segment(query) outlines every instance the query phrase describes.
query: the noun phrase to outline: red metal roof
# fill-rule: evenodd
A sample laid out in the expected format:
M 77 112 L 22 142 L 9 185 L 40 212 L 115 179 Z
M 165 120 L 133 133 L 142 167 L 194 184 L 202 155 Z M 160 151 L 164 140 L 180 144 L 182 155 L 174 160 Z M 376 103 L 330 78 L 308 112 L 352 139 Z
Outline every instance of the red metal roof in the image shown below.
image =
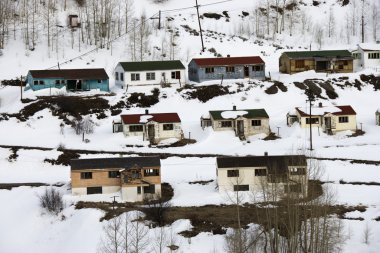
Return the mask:
M 147 122 L 154 121 L 160 123 L 174 123 L 181 122 L 181 121 L 177 113 L 149 113 L 147 114 L 137 114 L 121 115 L 121 118 L 124 124 L 145 124 L 141 122 L 140 123 L 141 116 L 153 116 L 147 120 Z
M 209 58 L 197 58 L 193 59 L 198 66 L 221 66 L 240 65 L 244 65 L 261 64 L 265 64 L 265 63 L 261 58 L 260 56 L 251 56 L 247 57 L 229 57 Z
M 356 115 L 356 113 L 354 109 L 350 106 L 348 105 L 344 105 L 346 106 L 335 106 L 341 110 L 340 112 L 332 112 L 333 115 Z M 296 108 L 296 109 L 302 117 L 309 116 L 309 114 L 301 110 L 297 107 Z M 326 111 L 325 114 L 329 113 L 331 112 Z M 317 115 L 311 114 L 313 115 L 311 116 L 319 116 Z

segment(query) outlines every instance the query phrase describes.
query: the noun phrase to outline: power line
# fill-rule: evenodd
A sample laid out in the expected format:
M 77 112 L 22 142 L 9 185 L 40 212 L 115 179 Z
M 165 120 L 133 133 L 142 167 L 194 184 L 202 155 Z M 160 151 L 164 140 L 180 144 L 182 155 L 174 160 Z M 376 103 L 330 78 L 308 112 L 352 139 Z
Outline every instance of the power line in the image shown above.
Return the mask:
M 181 8 L 171 9 L 162 11 L 162 13 L 171 12 L 179 11 L 184 10 L 195 8 L 197 7 L 195 6 L 188 6 L 190 7 L 185 7 Z M 234 1 L 235 0 L 223 0 L 225 1 L 221 1 L 208 4 L 200 5 L 197 6 L 202 7 L 213 5 L 220 4 L 222 3 Z

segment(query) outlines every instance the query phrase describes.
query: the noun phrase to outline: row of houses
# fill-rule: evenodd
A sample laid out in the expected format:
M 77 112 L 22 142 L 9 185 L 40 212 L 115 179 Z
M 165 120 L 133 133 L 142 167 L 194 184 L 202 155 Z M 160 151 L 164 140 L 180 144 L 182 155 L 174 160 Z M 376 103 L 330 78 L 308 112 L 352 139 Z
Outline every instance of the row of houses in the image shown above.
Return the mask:
M 180 116 L 176 113 L 150 113 L 146 109 L 144 114 L 129 114 L 121 115 L 119 120 L 113 120 L 113 133 L 122 132 L 125 137 L 140 136 L 154 145 L 165 139 L 173 138 L 180 139 L 184 138 Z M 250 136 L 258 134 L 264 134 L 269 135 L 271 132 L 269 121 L 269 116 L 265 109 L 238 109 L 234 105 L 232 110 L 214 110 L 205 115 L 200 118 L 200 125 L 203 129 L 210 126 L 215 131 L 231 131 L 242 140 L 246 139 Z M 293 112 L 290 112 L 286 115 L 288 127 L 297 121 L 303 129 L 310 126 L 320 128 L 324 132 L 328 134 L 335 134 L 336 132 L 349 130 L 353 131 L 357 130 L 356 111 L 350 105 L 336 106 L 324 106 L 320 103 L 312 108 L 312 113 L 310 116 L 310 108 L 296 107 Z M 378 125 L 380 121 L 380 112 L 377 110 L 376 115 Z
M 161 165 L 159 156 L 148 156 L 146 157 L 93 158 L 91 159 L 75 159 L 71 160 L 71 179 L 72 195 L 104 194 L 119 193 L 123 201 L 134 202 L 149 199 L 159 198 L 162 194 L 161 187 Z M 308 177 L 306 157 L 302 155 L 270 156 L 266 154 L 262 156 L 236 157 L 230 157 L 216 158 L 216 169 L 217 185 L 220 193 L 232 191 L 259 191 L 273 189 L 282 196 L 298 196 L 303 197 L 307 196 Z

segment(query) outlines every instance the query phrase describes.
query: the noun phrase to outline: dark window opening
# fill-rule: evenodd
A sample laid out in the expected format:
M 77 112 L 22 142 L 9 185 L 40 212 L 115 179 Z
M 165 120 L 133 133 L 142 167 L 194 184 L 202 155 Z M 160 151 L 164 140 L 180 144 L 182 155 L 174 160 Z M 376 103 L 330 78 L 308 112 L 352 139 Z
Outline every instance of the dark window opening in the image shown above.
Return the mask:
M 118 171 L 109 171 L 108 173 L 108 177 L 111 178 L 120 178 L 120 172 Z
M 81 172 L 81 179 L 92 179 L 92 172 Z
M 221 127 L 232 127 L 232 121 L 222 121 L 221 123 Z
M 148 193 L 153 194 L 155 193 L 155 185 L 150 185 L 148 186 L 144 186 L 144 192 L 146 195 L 147 193 L 150 194 Z
M 343 117 L 339 117 L 339 123 L 348 123 L 349 121 L 349 120 L 348 116 L 341 116 Z
M 266 176 L 267 174 L 267 170 L 265 169 L 255 169 L 255 176 Z
M 305 66 L 305 61 L 303 60 L 296 60 L 295 63 L 295 67 L 298 68 L 304 68 Z
M 311 118 L 311 124 L 319 124 L 319 119 L 317 118 Z M 310 118 L 306 118 L 306 124 L 310 124 Z
M 87 194 L 102 194 L 102 187 L 87 187 Z
M 144 175 L 145 177 L 152 176 L 159 176 L 159 170 L 157 169 L 145 169 L 144 171 Z
M 226 71 L 227 73 L 231 73 L 235 72 L 235 67 L 231 66 L 230 67 L 226 67 Z
M 214 68 L 212 67 L 208 67 L 210 68 L 205 68 L 205 73 L 208 73 L 206 74 L 210 73 L 214 73 Z
M 261 126 L 261 120 L 252 120 L 251 124 L 252 122 L 252 126 Z
M 227 177 L 239 177 L 239 170 L 227 170 Z
M 166 131 L 173 130 L 174 129 L 174 125 L 172 124 L 163 124 L 163 130 Z
M 249 185 L 234 185 L 234 191 L 249 191 Z
M 129 131 L 132 132 L 142 132 L 143 130 L 143 125 L 132 125 L 130 126 L 129 127 Z

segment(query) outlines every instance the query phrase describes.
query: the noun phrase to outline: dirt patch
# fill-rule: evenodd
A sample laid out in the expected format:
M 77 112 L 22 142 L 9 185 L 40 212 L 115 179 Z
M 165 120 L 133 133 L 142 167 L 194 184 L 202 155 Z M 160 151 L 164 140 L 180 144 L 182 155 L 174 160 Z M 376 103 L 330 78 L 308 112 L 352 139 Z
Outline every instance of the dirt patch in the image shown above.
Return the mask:
M 136 107 L 150 107 L 158 103 L 159 101 L 159 96 L 160 92 L 158 88 L 156 88 L 152 90 L 152 95 L 147 95 L 143 93 L 131 93 L 127 100 L 127 107 L 135 106 Z
M 307 88 L 307 86 L 300 82 L 294 82 L 294 85 L 298 88 L 302 90 L 306 90 Z
M 195 144 L 196 142 L 196 140 L 192 139 L 184 139 L 186 138 L 182 139 L 169 145 L 160 145 L 155 147 L 159 148 L 163 148 L 176 147 L 180 147 L 185 146 L 191 144 Z
M 208 185 L 210 183 L 214 182 L 214 180 L 205 180 L 207 181 L 203 180 L 198 180 L 200 181 L 195 181 L 189 182 L 189 184 L 193 184 Z
M 319 82 L 320 88 L 321 86 L 324 90 L 325 89 L 326 94 L 329 98 L 330 99 L 334 99 L 338 98 L 338 94 L 335 91 L 335 90 L 331 84 L 331 83 L 329 80 L 325 82 Z
M 363 131 L 359 129 L 357 129 L 353 134 L 348 136 L 349 137 L 356 137 L 361 136 L 365 134 L 365 131 Z
M 262 140 L 266 141 L 279 139 L 282 138 L 278 136 L 274 133 L 272 132 Z
M 363 75 L 360 75 L 361 82 L 362 81 L 366 83 L 370 84 L 374 86 L 374 89 L 375 91 L 380 90 L 380 76 L 371 75 L 367 75 L 361 74 Z
M 204 13 L 202 16 L 206 18 L 214 19 L 219 20 L 222 16 L 223 18 L 223 15 L 216 13 Z
M 192 86 L 190 90 L 183 93 L 182 94 L 183 97 L 189 99 L 197 99 L 200 101 L 204 103 L 216 97 L 228 94 L 232 94 L 233 93 L 229 93 L 228 87 L 223 86 L 219 85 L 211 85 L 209 86 L 193 87 Z M 177 91 L 181 92 L 182 88 Z
M 378 182 L 361 182 L 359 181 L 347 182 L 343 180 L 341 180 L 340 179 L 339 184 L 344 184 L 357 185 L 361 185 L 376 186 L 380 186 L 380 183 Z
M 49 163 L 53 165 L 60 165 L 69 166 L 70 164 L 70 160 L 79 158 L 81 156 L 77 153 L 72 151 L 66 150 L 62 150 L 63 153 L 59 155 L 57 159 L 44 159 L 45 164 L 46 163 Z
M 3 190 L 10 190 L 17 187 L 27 186 L 30 187 L 35 187 L 50 186 L 50 184 L 42 183 L 1 183 L 0 185 L 0 189 Z M 61 187 L 65 184 L 61 183 L 57 183 L 55 184 L 51 185 L 57 187 Z
M 8 160 L 9 162 L 13 162 L 17 160 L 18 155 L 17 153 L 19 149 L 19 148 L 16 147 L 12 147 L 11 149 L 10 147 L 10 151 L 13 152 L 9 155 Z

